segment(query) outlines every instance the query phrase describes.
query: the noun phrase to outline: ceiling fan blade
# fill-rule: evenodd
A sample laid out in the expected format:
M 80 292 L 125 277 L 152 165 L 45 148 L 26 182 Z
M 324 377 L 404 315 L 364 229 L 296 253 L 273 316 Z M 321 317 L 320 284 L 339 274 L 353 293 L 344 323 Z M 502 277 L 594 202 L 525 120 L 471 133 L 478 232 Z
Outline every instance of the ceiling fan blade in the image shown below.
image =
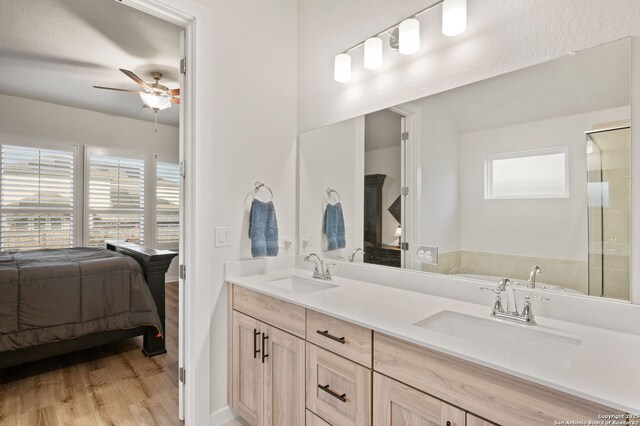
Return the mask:
M 134 73 L 131 71 L 124 69 L 120 69 L 121 73 L 122 72 L 130 78 L 140 86 L 147 90 L 152 90 L 152 88 L 145 82 Z
M 178 88 L 176 89 L 170 89 L 168 90 L 168 94 L 174 96 L 179 96 L 180 94 L 180 89 Z
M 126 89 L 113 88 L 109 87 L 97 86 L 92 86 L 95 88 L 100 89 L 117 91 L 133 93 L 142 93 L 142 92 L 134 90 Z
M 176 104 L 180 104 L 180 99 L 178 98 L 172 98 L 171 97 L 170 102 Z

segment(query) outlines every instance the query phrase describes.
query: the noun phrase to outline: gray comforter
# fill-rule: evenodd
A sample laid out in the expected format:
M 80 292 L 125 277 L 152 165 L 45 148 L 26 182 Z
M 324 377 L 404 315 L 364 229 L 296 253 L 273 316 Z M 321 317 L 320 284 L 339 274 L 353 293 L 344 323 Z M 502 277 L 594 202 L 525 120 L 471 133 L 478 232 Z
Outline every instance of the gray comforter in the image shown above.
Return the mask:
M 133 258 L 108 250 L 96 248 L 74 248 L 54 250 L 39 250 L 10 253 L 0 253 L 0 352 L 18 349 L 72 338 L 103 331 L 134 328 L 141 326 L 154 326 L 162 333 L 156 306 L 145 280 L 142 269 Z

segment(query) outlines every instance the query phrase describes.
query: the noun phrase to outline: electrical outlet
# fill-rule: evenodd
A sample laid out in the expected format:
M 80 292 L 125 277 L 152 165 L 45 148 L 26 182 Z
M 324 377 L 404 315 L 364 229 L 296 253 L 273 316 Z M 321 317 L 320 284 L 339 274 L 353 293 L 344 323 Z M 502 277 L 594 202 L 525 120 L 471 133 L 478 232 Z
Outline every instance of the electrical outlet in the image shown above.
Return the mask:
M 301 239 L 302 241 L 302 247 L 304 248 L 308 248 L 312 246 L 312 235 L 303 235 Z
M 288 249 L 291 247 L 292 243 L 292 237 L 290 236 L 286 236 L 284 237 L 280 237 L 278 241 L 278 247 L 281 248 Z
M 229 247 L 233 246 L 232 239 L 232 233 L 233 227 L 215 227 L 215 247 Z
M 437 265 L 438 261 L 438 246 L 419 246 L 416 251 L 416 261 L 421 263 L 425 263 L 435 265 Z

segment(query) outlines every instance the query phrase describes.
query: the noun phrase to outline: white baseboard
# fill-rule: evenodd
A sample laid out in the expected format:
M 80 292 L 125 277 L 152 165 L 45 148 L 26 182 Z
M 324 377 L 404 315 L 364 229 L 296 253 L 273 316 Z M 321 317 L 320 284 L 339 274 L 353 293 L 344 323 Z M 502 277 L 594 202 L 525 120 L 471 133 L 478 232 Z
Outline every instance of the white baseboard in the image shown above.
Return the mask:
M 237 418 L 237 414 L 228 406 L 226 406 L 212 413 L 210 417 L 210 426 L 219 426 L 233 419 Z

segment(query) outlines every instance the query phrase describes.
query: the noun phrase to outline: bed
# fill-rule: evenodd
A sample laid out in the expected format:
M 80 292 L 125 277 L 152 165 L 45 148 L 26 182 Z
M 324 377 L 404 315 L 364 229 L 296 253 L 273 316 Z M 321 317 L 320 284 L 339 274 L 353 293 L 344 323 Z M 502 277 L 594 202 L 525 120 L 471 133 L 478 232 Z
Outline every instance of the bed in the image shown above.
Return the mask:
M 143 352 L 147 357 L 166 353 L 164 337 L 164 298 L 165 274 L 176 252 L 150 249 L 126 242 L 108 241 L 105 248 L 78 248 L 0 253 L 0 369 L 11 366 L 142 335 L 143 339 Z

